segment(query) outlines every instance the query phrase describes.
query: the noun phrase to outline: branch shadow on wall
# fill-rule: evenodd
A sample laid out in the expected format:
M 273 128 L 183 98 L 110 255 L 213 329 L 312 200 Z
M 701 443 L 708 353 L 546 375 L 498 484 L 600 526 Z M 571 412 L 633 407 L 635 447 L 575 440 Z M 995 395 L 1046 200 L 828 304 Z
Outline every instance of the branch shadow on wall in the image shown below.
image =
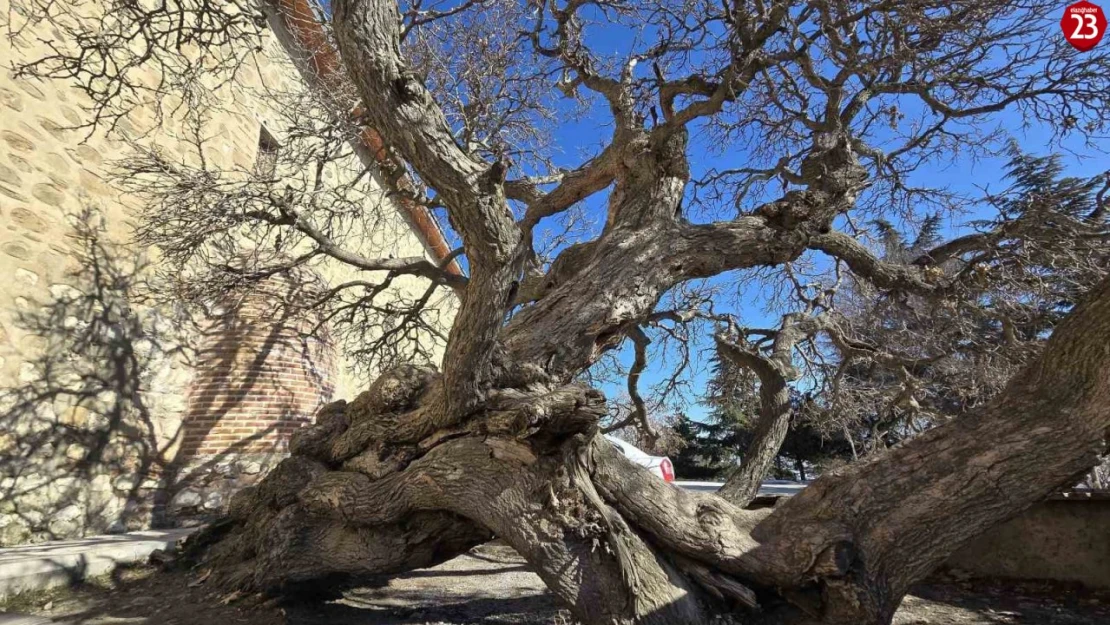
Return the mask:
M 206 493 L 205 484 L 215 477 L 237 484 L 235 461 L 270 445 L 280 427 L 288 430 L 315 412 L 284 398 L 293 394 L 269 368 L 269 359 L 284 350 L 305 363 L 314 359 L 306 338 L 295 335 L 290 303 L 303 295 L 305 284 L 285 279 L 281 288 L 230 299 L 218 314 L 194 312 L 175 302 L 173 277 L 158 271 L 144 253 L 110 239 L 96 210 L 87 209 L 74 219 L 70 238 L 73 269 L 39 301 L 26 301 L 11 325 L 23 350 L 18 383 L 0 391 L 0 547 L 173 524 L 170 504 L 176 494 L 195 487 Z M 189 438 L 204 439 L 224 419 L 251 412 L 260 400 L 279 405 L 266 424 L 198 458 L 185 452 Z M 207 397 L 197 392 L 207 383 L 226 384 L 229 391 Z M 243 316 L 243 302 L 265 309 L 265 315 Z M 323 388 L 327 371 L 308 381 Z
M 0 391 L 0 546 L 146 527 L 151 523 L 154 494 L 163 488 L 168 451 L 177 432 L 166 431 L 149 403 L 176 376 L 186 374 L 192 353 L 187 338 L 191 321 L 183 311 L 148 306 L 147 259 L 108 238 L 100 216 L 88 208 L 74 218 L 71 245 L 75 265 L 62 284 L 52 285 L 46 302 L 28 302 L 16 314 L 12 329 L 24 335 L 18 384 Z
M 210 519 L 224 509 L 234 491 L 254 484 L 286 455 L 286 445 L 292 432 L 310 421 L 315 412 L 332 398 L 333 350 L 326 332 L 306 330 L 320 324 L 303 302 L 317 299 L 321 281 L 312 270 L 292 270 L 246 280 L 244 284 L 225 291 L 208 312 L 204 332 L 199 338 L 194 377 L 187 395 L 188 404 L 183 414 L 182 446 L 176 463 L 171 466 L 171 487 L 167 492 L 171 512 L 198 520 Z

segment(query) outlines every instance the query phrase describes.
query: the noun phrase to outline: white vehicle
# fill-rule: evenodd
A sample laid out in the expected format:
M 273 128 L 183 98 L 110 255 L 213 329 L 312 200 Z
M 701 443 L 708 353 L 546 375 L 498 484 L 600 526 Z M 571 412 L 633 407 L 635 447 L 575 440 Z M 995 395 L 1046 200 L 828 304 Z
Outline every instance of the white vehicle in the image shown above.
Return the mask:
M 675 478 L 673 464 L 668 457 L 652 456 L 630 444 L 613 436 L 605 435 L 606 439 L 611 443 L 628 459 L 646 468 L 667 482 L 673 482 Z

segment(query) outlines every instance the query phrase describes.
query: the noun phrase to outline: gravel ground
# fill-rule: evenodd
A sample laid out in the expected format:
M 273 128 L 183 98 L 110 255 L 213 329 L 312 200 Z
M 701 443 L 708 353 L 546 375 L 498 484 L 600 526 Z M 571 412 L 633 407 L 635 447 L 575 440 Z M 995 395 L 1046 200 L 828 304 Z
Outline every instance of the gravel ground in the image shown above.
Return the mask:
M 202 584 L 191 585 L 184 574 L 158 573 L 147 567 L 120 572 L 115 577 L 77 588 L 24 596 L 0 606 L 0 610 L 46 617 L 74 625 L 457 625 L 569 625 L 570 621 L 525 563 L 508 547 L 487 545 L 445 564 L 392 579 L 387 586 L 352 590 L 342 601 L 321 605 L 289 607 L 246 605 L 241 601 L 225 603 Z M 918 587 L 904 602 L 894 621 L 896 625 L 1110 625 L 1110 597 L 1058 585 L 967 582 L 948 577 Z M 11 622 L 0 615 L 0 624 Z

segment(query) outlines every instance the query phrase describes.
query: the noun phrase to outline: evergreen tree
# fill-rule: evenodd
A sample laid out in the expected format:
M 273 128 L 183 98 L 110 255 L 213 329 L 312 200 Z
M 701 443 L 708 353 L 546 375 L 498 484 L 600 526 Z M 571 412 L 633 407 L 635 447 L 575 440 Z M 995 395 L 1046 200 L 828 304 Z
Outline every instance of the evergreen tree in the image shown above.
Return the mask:
M 837 396 L 822 397 L 823 420 L 850 431 L 861 452 L 884 449 L 982 405 L 1000 392 L 1013 373 L 1038 354 L 1048 336 L 1079 298 L 1105 275 L 1110 262 L 1104 234 L 1090 234 L 1106 221 L 1105 208 L 1110 182 L 1105 176 L 1086 178 L 1066 177 L 1059 155 L 1033 156 L 1014 150 L 1006 170 L 1007 187 L 984 198 L 994 216 L 971 223 L 975 230 L 939 247 L 941 218 L 933 214 L 907 235 L 885 220 L 871 222 L 885 260 L 907 266 L 921 266 L 936 284 L 970 276 L 953 302 L 939 308 L 932 299 L 901 293 L 881 295 L 864 283 L 854 283 L 839 303 L 849 335 L 862 343 L 920 359 L 901 373 L 863 359 L 842 369 Z M 991 244 L 990 253 L 980 251 L 985 242 Z
M 676 474 L 688 479 L 724 478 L 725 473 L 739 461 L 741 451 L 750 441 L 753 421 L 758 413 L 758 382 L 751 372 L 738 369 L 719 359 L 714 359 L 712 376 L 708 383 L 705 402 L 711 409 L 701 421 L 683 415 L 674 430 L 686 445 L 672 458 L 676 468 Z
M 708 384 L 706 402 L 711 410 L 699 421 L 684 414 L 675 426 L 675 433 L 686 445 L 672 458 L 678 475 L 686 479 L 723 479 L 730 469 L 738 464 L 752 441 L 759 408 L 758 379 L 749 370 L 737 368 L 724 359 L 713 359 L 713 375 Z M 790 398 L 795 410 L 790 429 L 776 459 L 775 468 L 768 478 L 796 479 L 811 479 L 813 468 L 831 459 L 851 458 L 851 447 L 840 433 L 828 433 L 815 426 L 807 417 L 810 398 L 795 391 Z

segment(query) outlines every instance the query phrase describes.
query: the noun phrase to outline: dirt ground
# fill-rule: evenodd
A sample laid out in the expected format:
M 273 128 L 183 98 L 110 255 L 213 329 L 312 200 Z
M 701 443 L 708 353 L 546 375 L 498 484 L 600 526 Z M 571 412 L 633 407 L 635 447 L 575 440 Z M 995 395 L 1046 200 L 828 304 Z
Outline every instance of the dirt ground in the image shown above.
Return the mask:
M 449 625 L 461 624 L 504 625 L 571 625 L 567 612 L 561 610 L 540 581 L 510 548 L 488 545 L 435 568 L 416 571 L 390 581 L 386 587 L 354 589 L 341 601 L 321 605 L 290 607 L 248 605 L 243 600 L 229 601 L 182 573 L 156 573 L 149 566 L 132 569 L 81 587 L 23 596 L 0 605 L 0 610 L 40 616 L 72 625 Z M 1110 625 L 1110 595 L 1099 595 L 1057 585 L 963 582 L 949 576 L 918 587 L 904 602 L 894 621 L 898 625 Z

